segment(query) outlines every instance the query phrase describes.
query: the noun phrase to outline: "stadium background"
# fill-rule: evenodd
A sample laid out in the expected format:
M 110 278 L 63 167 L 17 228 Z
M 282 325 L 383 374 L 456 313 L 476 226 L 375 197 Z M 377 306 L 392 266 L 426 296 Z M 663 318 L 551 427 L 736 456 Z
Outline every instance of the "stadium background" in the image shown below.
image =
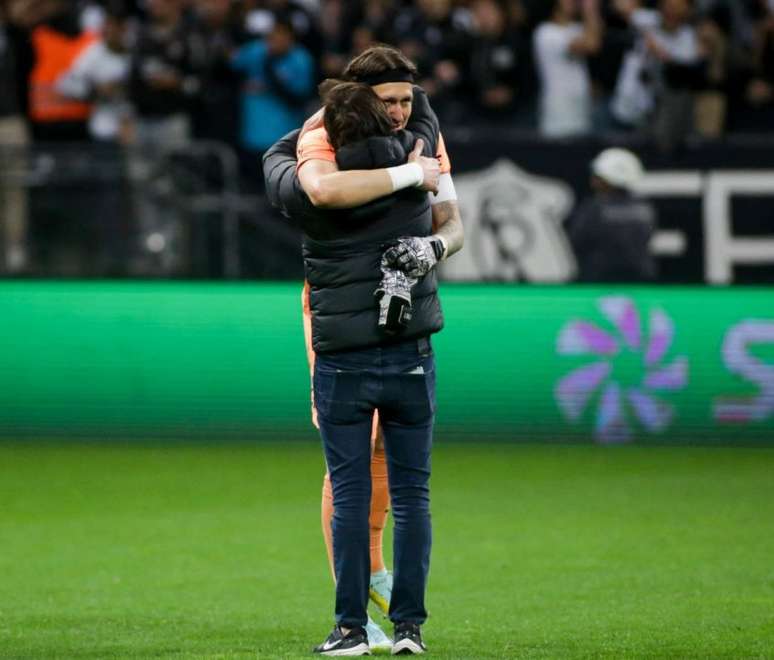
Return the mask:
M 48 28 L 74 38 L 100 27 L 114 3 L 8 0 L 0 4 L 0 212 L 3 219 L 0 318 L 0 658 L 300 657 L 328 631 L 331 587 L 317 525 L 322 457 L 308 414 L 308 379 L 300 321 L 300 233 L 266 205 L 256 164 L 261 149 L 240 132 L 240 95 L 246 80 L 225 74 L 222 50 L 270 38 L 276 18 L 291 18 L 295 39 L 313 55 L 315 82 L 376 38 L 401 45 L 418 58 L 443 123 L 467 233 L 465 250 L 444 266 L 442 292 L 448 327 L 436 338 L 439 406 L 433 477 L 435 544 L 427 638 L 435 657 L 772 657 L 774 592 L 770 563 L 774 533 L 774 307 L 772 2 L 696 1 L 688 25 L 701 29 L 714 22 L 722 35 L 693 72 L 688 95 L 699 107 L 726 107 L 722 122 L 698 122 L 679 135 L 618 126 L 608 111 L 623 56 L 636 39 L 611 2 L 599 3 L 607 34 L 600 52 L 587 58 L 594 91 L 594 124 L 576 135 L 540 135 L 539 88 L 531 41 L 549 2 L 421 2 L 127 2 L 129 44 L 151 22 L 153 4 L 180 5 L 184 35 L 210 34 L 204 68 L 184 72 L 209 93 L 172 107 L 191 120 L 192 132 L 182 143 L 164 145 L 90 135 L 86 118 L 43 121 L 30 104 L 36 29 Z M 660 273 L 654 282 L 575 283 L 578 260 L 565 236 L 566 222 L 589 194 L 589 162 L 608 146 L 626 146 L 641 156 L 647 171 L 639 191 L 659 212 L 652 248 Z M 490 79 L 489 41 L 518 56 L 500 79 Z M 126 94 L 132 120 L 142 123 L 148 89 Z M 485 85 L 510 89 L 507 104 L 488 106 Z M 454 53 L 430 47 L 433 26 L 456 44 Z M 289 109 L 300 117 L 315 107 L 313 87 Z M 204 19 L 227 8 L 227 31 Z M 459 66 L 460 79 L 447 90 L 448 75 L 447 60 Z M 710 77 L 709 64 L 723 60 L 724 78 Z M 450 13 L 433 19 L 433 5 Z

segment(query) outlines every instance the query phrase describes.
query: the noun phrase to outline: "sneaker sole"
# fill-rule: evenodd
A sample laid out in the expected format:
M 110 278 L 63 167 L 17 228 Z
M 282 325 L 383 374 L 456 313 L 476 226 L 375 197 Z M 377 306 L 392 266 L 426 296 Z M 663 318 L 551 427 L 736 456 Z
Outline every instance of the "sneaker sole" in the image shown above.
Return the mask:
M 370 600 L 374 603 L 384 616 L 388 616 L 389 610 L 389 602 L 378 592 L 370 587 L 369 592 L 369 596 Z
M 365 643 L 362 643 L 354 647 L 346 649 L 335 649 L 328 651 L 323 651 L 318 654 L 331 657 L 358 656 L 371 655 L 369 645 Z
M 408 639 L 403 639 L 393 645 L 391 651 L 392 655 L 400 655 L 421 654 L 425 653 L 425 649 L 424 649 L 412 640 Z

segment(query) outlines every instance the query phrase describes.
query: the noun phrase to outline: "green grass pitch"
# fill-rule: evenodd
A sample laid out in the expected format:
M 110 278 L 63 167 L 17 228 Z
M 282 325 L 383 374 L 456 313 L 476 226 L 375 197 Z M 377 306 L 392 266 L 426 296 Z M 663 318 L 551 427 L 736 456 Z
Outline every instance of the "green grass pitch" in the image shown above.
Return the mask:
M 437 445 L 434 457 L 433 496 L 434 545 L 425 636 L 433 658 L 774 658 L 774 450 Z M 319 529 L 319 498 L 323 465 L 319 447 L 302 444 L 218 447 L 0 446 L 0 658 L 304 658 L 332 625 L 332 588 Z

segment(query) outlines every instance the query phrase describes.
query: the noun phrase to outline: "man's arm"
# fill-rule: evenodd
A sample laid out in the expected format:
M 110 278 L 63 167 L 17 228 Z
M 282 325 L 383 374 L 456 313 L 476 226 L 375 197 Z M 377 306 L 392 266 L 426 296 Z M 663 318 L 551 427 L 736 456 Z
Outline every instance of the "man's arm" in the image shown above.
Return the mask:
M 339 171 L 335 161 L 312 157 L 303 161 L 303 152 L 301 165 L 298 169 L 298 174 L 301 185 L 314 206 L 321 208 L 353 208 L 391 194 L 397 190 L 421 183 L 421 189 L 436 192 L 438 180 L 438 165 L 435 159 L 423 157 L 413 152 L 408 161 L 418 164 L 421 169 L 421 180 L 417 169 L 416 180 L 405 180 L 398 176 L 397 187 L 395 178 L 385 168 L 373 170 L 357 170 Z M 305 122 L 298 140 L 303 144 L 304 134 L 319 128 L 323 125 L 323 115 L 321 110 Z
M 263 165 L 266 193 L 272 206 L 279 209 L 285 216 L 303 224 L 305 219 L 315 217 L 321 211 L 313 206 L 300 184 L 296 171 L 296 149 L 299 129 L 287 134 L 268 149 L 263 158 Z M 367 221 L 388 212 L 393 200 L 388 196 L 359 207 L 347 211 L 348 217 L 353 221 Z
M 313 205 L 320 208 L 352 208 L 393 193 L 392 181 L 386 169 L 370 170 L 357 170 L 339 171 L 335 162 L 317 159 L 313 159 L 304 163 L 298 171 L 298 176 L 302 187 Z
M 279 140 L 263 155 L 263 168 L 267 195 L 271 204 L 288 217 L 297 217 L 314 210 L 302 188 L 295 174 L 296 164 L 295 154 L 299 130 L 294 130 Z
M 416 150 L 409 157 L 408 164 L 417 165 L 411 178 L 402 178 L 406 171 L 394 172 L 405 166 L 372 170 L 356 170 L 338 171 L 336 163 L 318 159 L 308 160 L 297 172 L 302 187 L 315 207 L 340 209 L 357 207 L 405 188 L 416 186 L 428 191 L 437 192 L 439 169 L 436 159 L 421 156 Z
M 577 56 L 584 57 L 596 54 L 600 50 L 602 43 L 603 24 L 601 18 L 598 4 L 598 0 L 583 0 L 583 18 L 584 30 L 581 36 L 577 38 L 569 45 L 569 49 L 572 54 Z
M 406 127 L 415 137 L 423 139 L 427 148 L 425 151 L 431 156 L 435 155 L 437 151 L 437 144 L 439 140 L 440 126 L 437 116 L 431 107 L 426 93 L 420 86 L 414 86 L 414 92 L 412 112 Z
M 432 205 L 432 220 L 433 234 L 442 238 L 446 247 L 444 258 L 447 258 L 462 249 L 464 242 L 464 230 L 458 204 L 456 200 L 449 200 Z

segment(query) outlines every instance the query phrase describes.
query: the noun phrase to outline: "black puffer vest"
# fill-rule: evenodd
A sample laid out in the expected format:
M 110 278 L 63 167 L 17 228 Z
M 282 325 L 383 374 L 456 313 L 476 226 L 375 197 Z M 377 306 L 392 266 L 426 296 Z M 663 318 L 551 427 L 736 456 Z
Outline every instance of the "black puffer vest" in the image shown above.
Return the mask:
M 437 291 L 436 270 L 432 270 L 412 288 L 413 313 L 411 321 L 403 332 L 395 336 L 386 336 L 378 328 L 378 304 L 373 295 L 381 280 L 380 261 L 386 244 L 402 236 L 429 236 L 432 231 L 432 215 L 426 192 L 414 188 L 393 194 L 389 204 L 378 207 L 372 217 L 354 216 L 348 212 L 323 214 L 325 221 L 316 228 L 307 224 L 303 247 L 306 278 L 309 284 L 312 321 L 312 342 L 315 352 L 320 353 L 353 350 L 389 344 L 428 336 L 443 329 L 443 317 Z M 370 169 L 403 164 L 414 142 L 414 135 L 402 130 L 396 137 L 374 138 L 340 149 L 337 154 L 339 169 Z M 426 153 L 435 153 L 434 145 L 426 145 Z

